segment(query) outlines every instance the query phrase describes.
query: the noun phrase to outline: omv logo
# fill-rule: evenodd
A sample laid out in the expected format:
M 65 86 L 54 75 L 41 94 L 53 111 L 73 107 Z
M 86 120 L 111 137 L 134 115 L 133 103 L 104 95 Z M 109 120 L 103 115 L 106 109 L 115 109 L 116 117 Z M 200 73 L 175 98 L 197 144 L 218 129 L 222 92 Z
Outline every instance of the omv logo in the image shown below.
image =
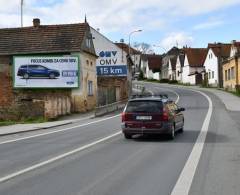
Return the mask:
M 103 58 L 103 57 L 107 57 L 112 58 L 110 57 L 115 57 L 117 53 L 117 51 L 101 51 L 99 54 L 99 56 Z

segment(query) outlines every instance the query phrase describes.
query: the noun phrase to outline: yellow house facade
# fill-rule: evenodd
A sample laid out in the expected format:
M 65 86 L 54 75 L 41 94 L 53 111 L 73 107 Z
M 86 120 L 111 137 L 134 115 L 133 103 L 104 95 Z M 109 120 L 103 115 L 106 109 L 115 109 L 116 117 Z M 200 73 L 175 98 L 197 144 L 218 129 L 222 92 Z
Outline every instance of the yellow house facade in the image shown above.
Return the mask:
M 239 86 L 240 80 L 240 57 L 236 56 L 232 58 L 231 58 L 223 64 L 223 78 L 224 80 L 223 85 L 224 89 L 232 91 L 234 91 L 236 90 L 236 86 Z
M 235 91 L 236 89 L 240 89 L 240 42 L 238 42 L 234 40 L 232 43 L 229 59 L 224 62 L 223 63 L 223 73 L 222 71 L 223 77 L 223 85 L 224 89 L 232 91 Z

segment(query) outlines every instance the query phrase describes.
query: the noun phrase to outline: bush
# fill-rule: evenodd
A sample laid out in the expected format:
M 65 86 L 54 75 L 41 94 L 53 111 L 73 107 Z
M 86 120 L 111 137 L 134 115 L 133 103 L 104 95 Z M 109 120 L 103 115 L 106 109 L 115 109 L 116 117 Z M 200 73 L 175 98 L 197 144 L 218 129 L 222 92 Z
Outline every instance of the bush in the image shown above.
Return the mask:
M 240 85 L 236 85 L 236 94 L 239 95 L 240 95 Z
M 139 78 L 137 79 L 141 80 L 144 80 L 144 75 L 142 70 L 140 70 Z
M 171 80 L 167 83 L 172 84 L 178 84 L 178 81 L 176 80 Z
M 158 82 L 158 80 L 152 78 L 148 78 L 150 79 L 147 79 L 147 81 L 152 82 Z
M 163 83 L 169 83 L 169 79 L 162 79 L 158 82 Z

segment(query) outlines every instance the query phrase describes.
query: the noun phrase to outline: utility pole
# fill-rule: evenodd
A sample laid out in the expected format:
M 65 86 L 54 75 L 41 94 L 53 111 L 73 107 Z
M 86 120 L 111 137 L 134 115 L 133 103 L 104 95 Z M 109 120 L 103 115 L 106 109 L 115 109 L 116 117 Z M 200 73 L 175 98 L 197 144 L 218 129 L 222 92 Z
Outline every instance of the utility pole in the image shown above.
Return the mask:
M 21 0 L 21 27 L 23 27 L 23 0 Z

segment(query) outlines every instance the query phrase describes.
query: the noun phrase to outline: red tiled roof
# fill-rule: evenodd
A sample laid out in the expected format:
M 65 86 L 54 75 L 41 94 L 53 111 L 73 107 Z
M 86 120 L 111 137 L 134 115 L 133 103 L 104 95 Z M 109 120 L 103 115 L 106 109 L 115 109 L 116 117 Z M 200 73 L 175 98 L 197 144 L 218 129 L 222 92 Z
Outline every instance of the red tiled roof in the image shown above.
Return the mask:
M 174 58 L 170 58 L 172 69 L 172 70 L 176 70 L 176 68 L 177 56 L 172 57 Z
M 220 43 L 212 44 L 211 43 L 209 44 L 208 45 L 209 50 L 211 48 L 213 51 L 215 55 L 215 56 L 224 58 L 225 59 L 229 57 L 230 55 L 231 48 L 231 44 Z
M 125 43 L 115 43 L 118 47 L 122 49 L 127 53 L 129 53 L 129 46 Z M 130 54 L 133 55 L 134 54 L 141 55 L 141 52 L 131 47 L 130 48 Z
M 14 28 L 0 29 L 0 55 L 6 55 L 36 53 L 75 52 L 82 50 L 95 54 L 95 52 L 90 49 L 86 48 L 82 48 L 82 44 L 87 30 L 90 30 L 88 23 L 80 23 L 76 24 L 51 25 L 41 25 L 37 27 L 31 26 L 33 27 Z
M 149 69 L 153 71 L 154 72 L 159 72 L 161 70 L 162 62 L 162 57 L 161 55 L 151 54 L 145 54 L 141 56 L 144 56 L 142 57 L 148 60 L 148 63 Z
M 202 67 L 206 57 L 208 50 L 209 49 L 203 48 L 185 48 L 183 49 L 184 51 L 186 56 L 187 56 L 189 64 L 192 67 Z

